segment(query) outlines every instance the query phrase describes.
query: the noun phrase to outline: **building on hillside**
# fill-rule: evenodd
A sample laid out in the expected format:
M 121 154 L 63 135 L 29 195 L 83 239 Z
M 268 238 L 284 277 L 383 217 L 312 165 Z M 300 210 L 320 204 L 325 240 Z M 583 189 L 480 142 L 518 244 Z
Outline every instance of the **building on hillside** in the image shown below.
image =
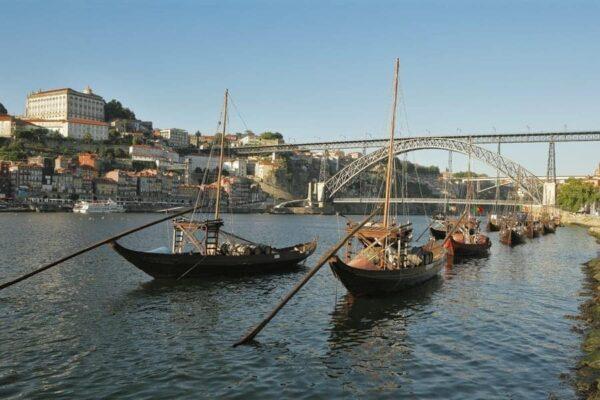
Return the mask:
M 137 198 L 137 176 L 132 172 L 120 170 L 113 170 L 106 173 L 105 177 L 112 180 L 117 183 L 118 187 L 117 193 L 119 199 L 127 200 Z
M 22 119 L 9 115 L 0 115 L 0 137 L 13 137 L 18 129 L 35 128 L 36 126 Z
M 80 140 L 85 139 L 90 139 L 94 141 L 102 141 L 108 139 L 108 124 L 104 122 L 83 119 L 55 120 L 48 120 L 28 118 L 25 121 L 32 125 L 44 128 L 58 133 L 64 137 Z
M 14 132 L 16 120 L 15 118 L 9 115 L 0 115 L 0 137 L 12 137 Z
M 70 194 L 75 194 L 74 185 L 74 177 L 72 173 L 66 169 L 60 168 L 55 170 L 52 179 L 52 191 L 57 193 Z
M 78 177 L 82 178 L 82 179 L 91 181 L 92 180 L 97 177 L 98 177 L 98 170 L 88 165 L 78 165 L 73 168 L 73 174 Z
M 158 199 L 162 197 L 163 193 L 163 181 L 160 176 L 157 170 L 148 169 L 140 171 L 138 174 L 137 172 L 138 184 L 138 194 L 143 200 L 147 200 Z
M 244 177 L 248 175 L 247 166 L 247 159 L 233 159 L 229 160 L 223 162 L 223 169 L 227 171 L 232 175 L 238 176 L 240 177 Z
M 58 170 L 63 169 L 67 169 L 69 168 L 71 163 L 71 159 L 68 157 L 61 155 L 60 155 L 55 158 L 54 163 L 54 167 L 55 171 Z
M 103 98 L 93 93 L 91 88 L 87 87 L 82 93 L 69 88 L 65 88 L 52 90 L 33 92 L 27 96 L 26 113 L 26 118 L 61 121 L 62 120 L 77 119 L 81 119 L 97 121 L 104 121 L 104 110 L 105 102 Z
M 81 166 L 88 166 L 97 170 L 99 169 L 100 165 L 100 159 L 98 155 L 94 153 L 87 152 L 85 153 L 79 153 L 78 156 L 78 164 Z
M 265 139 L 260 137 L 253 134 L 248 134 L 243 137 L 237 141 L 239 146 L 272 146 L 281 144 L 285 143 L 283 139 Z
M 43 169 L 41 166 L 37 165 L 22 163 L 17 163 L 10 166 L 11 183 L 12 187 L 19 189 L 23 187 L 28 189 L 28 194 L 38 193 L 42 190 L 43 173 Z
M 118 186 L 117 182 L 107 178 L 95 178 L 93 181 L 94 195 L 99 199 L 116 199 L 118 195 Z
M 351 152 L 347 154 L 347 156 L 348 158 L 354 160 L 362 157 L 363 155 L 363 153 L 359 152 Z
M 27 96 L 26 110 L 24 120 L 32 124 L 57 132 L 63 136 L 76 139 L 83 139 L 89 137 L 94 140 L 108 140 L 108 125 L 104 120 L 104 110 L 105 102 L 103 98 L 93 93 L 88 86 L 82 93 L 69 88 L 34 92 Z
M 141 133 L 149 135 L 153 132 L 153 123 L 150 121 L 143 121 L 135 119 L 134 120 L 124 119 L 117 119 L 110 122 L 110 126 L 114 128 L 118 132 L 122 134 Z
M 222 179 L 222 186 L 227 196 L 229 206 L 239 206 L 244 204 L 253 203 L 260 201 L 264 201 L 266 197 L 265 193 L 260 190 L 259 186 L 249 179 L 244 177 L 228 177 Z
M 259 160 L 255 165 L 255 176 L 260 180 L 268 183 L 275 184 L 277 183 L 277 173 L 282 170 L 284 166 L 282 160 L 276 159 L 278 160 Z
M 178 153 L 167 148 L 161 146 L 139 145 L 133 145 L 129 147 L 129 153 L 133 161 L 139 161 L 152 162 L 156 163 L 158 161 L 179 162 L 180 157 Z
M 182 129 L 174 128 L 164 129 L 160 130 L 160 136 L 165 139 L 166 139 L 169 144 L 175 147 L 180 148 L 184 148 L 189 146 L 189 136 L 187 131 Z

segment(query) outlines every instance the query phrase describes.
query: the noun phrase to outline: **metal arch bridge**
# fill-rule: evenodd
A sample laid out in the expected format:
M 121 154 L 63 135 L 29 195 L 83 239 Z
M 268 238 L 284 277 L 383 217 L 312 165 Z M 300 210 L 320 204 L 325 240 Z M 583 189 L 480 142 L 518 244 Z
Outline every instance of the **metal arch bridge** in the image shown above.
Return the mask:
M 541 204 L 543 199 L 543 182 L 535 175 L 517 163 L 491 151 L 464 141 L 438 137 L 419 137 L 396 141 L 394 145 L 394 154 L 396 155 L 412 151 L 431 149 L 446 150 L 466 154 L 486 163 L 504 174 L 512 180 L 518 183 L 521 189 L 530 196 L 534 203 Z M 340 189 L 346 185 L 362 172 L 387 158 L 388 149 L 384 147 L 363 157 L 359 158 L 342 169 L 324 183 L 323 196 L 331 199 Z
M 425 136 L 405 137 L 396 139 L 396 142 L 418 139 L 422 140 L 429 139 L 451 139 L 463 141 L 470 141 L 474 144 L 525 143 L 573 142 L 600 141 L 600 131 L 583 131 L 581 132 L 553 132 L 531 133 L 487 134 L 460 135 L 438 136 Z M 354 149 L 379 148 L 387 145 L 389 139 L 381 139 L 349 140 L 341 141 L 315 142 L 296 144 L 286 144 L 266 146 L 253 146 L 232 148 L 231 151 L 239 155 L 245 155 L 268 154 L 281 152 L 300 151 L 327 150 Z

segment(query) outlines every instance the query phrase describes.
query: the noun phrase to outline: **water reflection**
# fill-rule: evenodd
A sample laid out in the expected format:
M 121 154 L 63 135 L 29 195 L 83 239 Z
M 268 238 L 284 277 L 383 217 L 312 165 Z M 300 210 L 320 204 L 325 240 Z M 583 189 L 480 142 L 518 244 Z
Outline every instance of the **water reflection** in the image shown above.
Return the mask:
M 422 285 L 408 289 L 400 293 L 380 298 L 355 297 L 348 293 L 341 298 L 332 314 L 331 326 L 332 326 L 329 343 L 332 350 L 357 342 L 362 342 L 371 337 L 379 337 L 394 336 L 396 341 L 399 332 L 404 332 L 408 319 L 419 310 L 423 309 L 431 300 L 433 293 L 442 286 L 443 279 L 439 276 Z M 388 335 L 387 329 L 394 331 L 394 335 Z

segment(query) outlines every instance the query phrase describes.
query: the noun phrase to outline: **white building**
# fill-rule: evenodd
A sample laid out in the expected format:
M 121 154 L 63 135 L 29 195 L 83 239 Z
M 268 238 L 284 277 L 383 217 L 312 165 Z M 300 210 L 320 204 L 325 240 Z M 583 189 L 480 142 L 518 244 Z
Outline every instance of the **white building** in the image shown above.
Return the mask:
M 0 137 L 11 137 L 13 133 L 14 127 L 15 122 L 13 117 L 9 115 L 0 115 Z
M 186 130 L 174 128 L 164 129 L 160 130 L 160 135 L 169 142 L 172 146 L 182 148 L 189 146 L 189 136 Z
M 133 161 L 144 161 L 155 162 L 159 161 L 166 162 L 179 162 L 179 155 L 177 152 L 171 151 L 162 147 L 158 147 L 146 145 L 133 145 L 129 147 L 129 153 L 131 156 Z
M 245 177 L 248 175 L 247 170 L 247 159 L 233 159 L 231 160 L 224 161 L 223 165 L 223 169 L 228 171 L 232 175 L 243 177 Z
M 196 168 L 199 168 L 203 170 L 208 167 L 209 170 L 216 169 L 218 166 L 219 159 L 218 156 L 192 155 L 188 155 L 183 157 L 182 162 L 189 165 L 189 171 L 195 171 Z
M 72 118 L 77 119 L 92 120 L 104 122 L 104 110 L 105 102 L 103 98 L 93 93 L 88 86 L 82 93 L 69 88 L 35 92 L 28 94 L 26 108 L 26 118 L 50 120 L 67 120 Z
M 89 134 L 93 140 L 108 140 L 108 124 L 104 122 L 104 110 L 105 102 L 103 98 L 93 93 L 88 86 L 82 93 L 69 88 L 60 89 L 30 93 L 27 98 L 26 111 L 24 120 L 35 125 L 56 131 L 63 136 L 78 139 L 83 139 Z

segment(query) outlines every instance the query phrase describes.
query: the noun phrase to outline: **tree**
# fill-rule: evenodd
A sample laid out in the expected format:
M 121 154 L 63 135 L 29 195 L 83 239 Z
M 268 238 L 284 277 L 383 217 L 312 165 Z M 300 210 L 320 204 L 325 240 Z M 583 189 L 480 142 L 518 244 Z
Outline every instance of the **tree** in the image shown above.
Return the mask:
M 132 120 L 136 119 L 135 113 L 128 108 L 123 107 L 123 105 L 117 99 L 113 99 L 107 103 L 104 108 L 105 117 L 105 121 L 109 122 L 116 119 L 123 119 Z
M 115 152 L 115 157 L 118 158 L 127 158 L 128 156 L 128 155 L 123 149 L 119 148 L 117 148 Z
M 34 128 L 26 127 L 28 128 L 18 128 L 15 132 L 15 138 L 21 140 L 32 142 L 42 142 L 47 136 L 49 132 L 47 129 L 38 127 Z
M 595 187 L 592 183 L 583 181 L 578 179 L 570 178 L 563 185 L 559 186 L 557 197 L 557 202 L 560 207 L 568 211 L 576 212 L 596 202 L 600 201 L 600 188 Z
M 268 140 L 275 139 L 283 139 L 283 135 L 282 134 L 278 132 L 273 132 L 267 131 L 262 133 L 261 133 L 259 137 L 262 139 Z
M 114 129 L 109 129 L 108 136 L 108 141 L 111 143 L 118 143 L 120 138 L 121 138 L 121 134 L 119 132 Z
M 27 154 L 21 142 L 17 140 L 4 147 L 0 147 L 0 159 L 10 161 L 17 161 L 22 160 L 26 158 Z
M 7 109 L 4 107 L 2 103 L 0 103 L 0 115 L 7 115 L 8 113 Z
M 93 138 L 91 134 L 88 132 L 86 132 L 83 136 L 83 142 L 88 144 L 93 142 Z

